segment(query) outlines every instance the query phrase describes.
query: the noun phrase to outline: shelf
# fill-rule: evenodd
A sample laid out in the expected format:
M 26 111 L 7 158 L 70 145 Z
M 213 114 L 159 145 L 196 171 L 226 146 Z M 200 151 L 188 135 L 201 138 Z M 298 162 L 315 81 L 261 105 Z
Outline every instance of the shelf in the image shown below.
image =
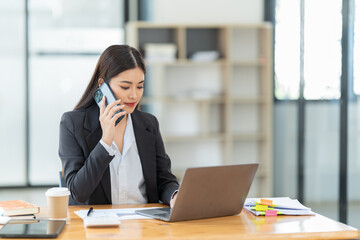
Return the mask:
M 265 180 L 269 177 L 268 176 L 267 172 L 262 170 L 263 169 L 259 169 L 257 173 L 256 172 L 256 176 L 259 180 L 259 178 Z
M 194 141 L 213 140 L 217 140 L 221 141 L 225 140 L 226 137 L 225 134 L 198 134 L 200 135 L 184 136 L 163 136 L 164 142 L 185 142 Z
M 245 66 L 243 67 L 253 66 L 257 67 L 258 66 L 263 66 L 267 64 L 267 63 L 261 60 L 247 60 L 249 61 L 243 60 L 230 60 L 230 64 L 234 66 Z
M 266 98 L 264 97 L 239 97 L 237 98 L 231 98 L 232 103 L 245 104 L 259 104 L 264 103 L 266 102 Z
M 243 23 L 225 24 L 227 25 L 215 23 L 193 24 L 177 24 L 157 23 L 142 21 L 138 21 L 136 22 L 129 22 L 128 25 L 134 28 L 151 28 L 149 29 L 158 28 L 239 28 L 248 29 L 246 28 L 255 29 L 270 29 L 271 31 L 272 25 L 272 24 L 268 22 L 258 23 Z
M 141 101 L 142 105 L 156 102 L 171 103 L 192 103 L 201 104 L 201 103 L 218 104 L 224 103 L 227 101 L 225 97 L 220 97 L 202 98 L 204 99 L 198 98 L 194 98 L 183 96 L 185 97 L 143 97 Z M 228 98 L 231 103 L 242 104 L 259 104 L 266 103 L 266 100 L 267 101 L 265 97 L 240 97 L 238 98 Z
M 214 61 L 196 61 L 189 59 L 177 59 L 173 61 L 166 62 L 165 60 L 164 62 L 158 61 L 160 62 L 152 61 L 146 61 L 146 65 L 151 67 L 152 66 L 175 66 L 188 65 L 196 67 L 196 66 L 201 65 L 225 65 L 230 64 L 234 66 L 242 66 L 247 67 L 252 66 L 256 67 L 261 66 L 265 66 L 268 64 L 267 63 L 260 60 L 247 60 L 249 61 L 243 60 L 229 60 L 222 58 L 219 59 Z
M 187 169 L 185 168 L 178 168 L 174 167 L 172 168 L 172 172 L 181 182 L 181 180 L 185 173 Z M 266 180 L 268 178 L 268 174 L 266 172 L 259 168 L 259 169 L 256 174 L 256 178 Z
M 141 101 L 141 103 L 142 105 L 156 102 L 169 103 L 191 103 L 200 104 L 204 103 L 215 104 L 219 104 L 224 102 L 225 101 L 223 97 L 216 97 L 200 99 L 194 98 L 190 98 L 183 96 L 185 97 L 143 97 Z
M 200 65 L 223 65 L 227 64 L 227 61 L 224 59 L 219 59 L 215 61 L 196 61 L 189 59 L 178 59 L 174 61 L 164 62 L 157 62 L 147 61 L 145 65 L 150 67 L 153 66 L 183 66 L 181 65 L 188 66 L 192 66 L 196 67 Z
M 266 135 L 261 133 L 235 133 L 232 138 L 236 141 L 249 141 L 247 140 L 256 141 L 261 141 L 266 139 Z
M 273 172 L 272 174 L 273 109 L 273 34 L 272 25 L 268 23 L 250 24 L 169 24 L 145 22 L 133 22 L 126 25 L 126 43 L 140 49 L 146 55 L 147 50 L 148 54 L 145 94 L 141 102 L 143 109 L 155 115 L 159 119 L 167 152 L 172 158 L 173 173 L 180 179 L 188 167 L 234 164 L 261 163 L 254 182 L 255 195 L 272 195 Z M 208 59 L 210 61 L 195 61 L 191 58 L 202 60 Z M 152 48 L 148 44 L 159 44 Z

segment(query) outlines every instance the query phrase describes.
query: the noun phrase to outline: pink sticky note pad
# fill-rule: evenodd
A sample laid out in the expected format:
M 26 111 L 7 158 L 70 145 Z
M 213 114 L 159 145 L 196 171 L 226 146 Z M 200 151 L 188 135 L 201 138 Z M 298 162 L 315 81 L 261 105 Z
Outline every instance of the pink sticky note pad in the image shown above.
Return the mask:
M 277 210 L 266 210 L 265 212 L 265 216 L 277 216 Z

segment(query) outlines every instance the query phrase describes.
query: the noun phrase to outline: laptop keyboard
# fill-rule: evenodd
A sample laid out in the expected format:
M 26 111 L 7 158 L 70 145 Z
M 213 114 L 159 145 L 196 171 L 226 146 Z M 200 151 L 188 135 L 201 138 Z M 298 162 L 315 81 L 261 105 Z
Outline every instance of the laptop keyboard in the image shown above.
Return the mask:
M 161 208 L 159 209 L 154 209 L 153 208 L 152 213 L 157 215 L 160 214 L 164 215 L 165 214 L 170 214 L 171 212 L 171 208 Z
M 139 210 L 138 213 L 143 215 L 152 217 L 163 220 L 167 221 L 169 219 L 171 211 L 171 208 L 157 208 L 155 209 Z
M 155 209 L 152 211 L 152 215 L 155 216 L 160 217 L 158 218 L 168 219 L 170 215 L 171 211 L 171 208 L 158 208 L 160 209 Z

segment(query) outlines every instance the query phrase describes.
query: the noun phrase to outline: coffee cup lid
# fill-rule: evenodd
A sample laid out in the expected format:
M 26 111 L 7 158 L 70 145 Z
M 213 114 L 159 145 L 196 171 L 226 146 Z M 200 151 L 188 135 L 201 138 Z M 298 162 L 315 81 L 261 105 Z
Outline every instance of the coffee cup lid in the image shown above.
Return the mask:
M 56 187 L 48 189 L 46 193 L 44 194 L 47 196 L 66 196 L 70 195 L 70 190 L 69 192 L 68 188 L 60 187 Z

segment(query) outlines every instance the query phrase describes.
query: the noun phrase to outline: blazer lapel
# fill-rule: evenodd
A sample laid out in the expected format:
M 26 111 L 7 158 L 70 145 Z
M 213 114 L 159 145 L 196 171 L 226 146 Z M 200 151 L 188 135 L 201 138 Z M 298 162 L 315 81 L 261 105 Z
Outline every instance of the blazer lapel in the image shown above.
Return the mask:
M 136 110 L 131 114 L 132 118 L 135 137 L 140 159 L 142 166 L 143 173 L 146 185 L 147 194 L 148 198 L 148 202 L 152 202 L 157 201 L 158 197 L 157 198 L 156 175 L 156 163 L 155 140 L 155 136 L 151 131 L 150 133 L 149 124 L 141 115 L 139 111 Z
M 102 131 L 101 126 L 99 120 L 99 110 L 98 106 L 95 104 L 89 108 L 86 112 L 86 116 L 84 121 L 84 127 L 89 133 L 86 138 L 86 142 L 88 149 L 87 157 L 88 157 L 90 153 L 100 141 L 102 135 Z M 105 194 L 106 197 L 109 203 L 111 203 L 111 186 L 110 173 L 109 166 L 108 166 L 104 173 L 104 174 L 101 180 L 101 184 L 104 190 Z
M 90 153 L 94 148 L 97 144 L 101 138 L 102 135 L 102 131 L 101 126 L 99 120 L 99 109 L 96 105 L 92 105 L 86 112 L 84 127 L 89 133 L 86 138 L 86 142 L 89 152 L 87 153 Z

